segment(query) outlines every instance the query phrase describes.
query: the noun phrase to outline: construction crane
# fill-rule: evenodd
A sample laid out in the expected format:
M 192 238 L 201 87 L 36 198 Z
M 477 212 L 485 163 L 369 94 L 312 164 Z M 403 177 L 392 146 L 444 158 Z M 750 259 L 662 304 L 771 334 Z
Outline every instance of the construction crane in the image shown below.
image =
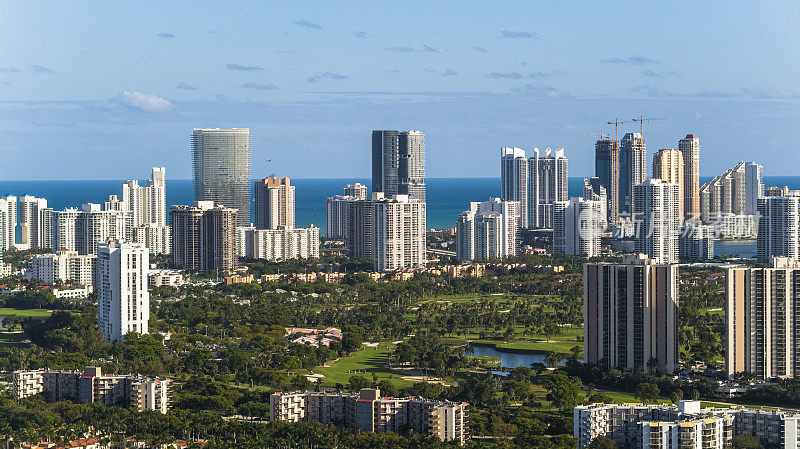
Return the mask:
M 610 139 L 610 133 L 605 133 L 599 132 L 601 133 L 584 133 L 584 135 L 588 135 L 599 136 L 599 140 L 605 140 L 606 138 Z
M 632 119 L 633 122 L 639 122 L 640 124 L 640 133 L 642 137 L 643 140 L 644 138 L 643 129 L 643 125 L 645 121 L 664 120 L 666 119 L 664 118 L 659 118 L 655 117 L 651 118 L 645 117 L 642 114 L 638 119 L 636 118 Z
M 630 123 L 633 121 L 621 121 L 617 118 L 614 119 L 616 120 L 607 122 L 608 124 L 612 124 L 615 125 L 615 140 L 618 141 L 618 126 L 625 123 Z

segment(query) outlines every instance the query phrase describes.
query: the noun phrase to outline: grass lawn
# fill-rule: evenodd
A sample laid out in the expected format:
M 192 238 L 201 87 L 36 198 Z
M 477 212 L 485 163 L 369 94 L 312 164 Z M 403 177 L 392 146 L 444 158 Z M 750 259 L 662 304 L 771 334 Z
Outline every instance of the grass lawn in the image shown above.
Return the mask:
M 603 391 L 599 393 L 601 393 L 608 396 L 612 398 L 612 403 L 616 403 L 620 404 L 627 403 L 638 403 L 642 402 L 636 399 L 634 395 L 625 393 L 617 392 Z M 672 402 L 668 399 L 659 399 L 657 404 L 669 404 Z
M 712 307 L 710 308 L 703 308 L 699 310 L 700 314 L 703 315 L 707 314 L 716 315 L 724 315 L 725 311 L 721 308 L 718 308 Z
M 6 316 L 13 315 L 25 317 L 49 317 L 52 313 L 52 311 L 44 309 L 24 309 L 4 308 L 0 308 L 0 316 Z
M 575 346 L 583 347 L 583 342 L 576 339 L 583 336 L 583 328 L 578 326 L 562 326 L 560 329 L 560 334 L 556 336 L 549 336 L 549 341 L 547 341 L 548 336 L 537 334 L 524 334 L 525 326 L 515 326 L 515 339 L 506 341 L 499 339 L 490 338 L 484 339 L 479 338 L 481 332 L 494 334 L 495 330 L 491 328 L 476 327 L 469 330 L 465 337 L 473 340 L 478 343 L 491 344 L 495 344 L 498 349 L 511 349 L 561 353 L 562 354 L 571 355 L 571 349 Z M 542 340 L 540 341 L 528 341 L 530 340 Z M 582 357 L 582 350 L 579 356 Z
M 20 331 L 16 332 L 0 332 L 0 347 L 15 346 L 22 346 L 24 345 L 20 342 L 25 339 L 24 333 Z
M 325 385 L 332 386 L 338 383 L 346 385 L 352 375 L 360 375 L 372 380 L 372 373 L 376 373 L 379 379 L 389 379 L 399 387 L 411 386 L 412 382 L 402 379 L 400 375 L 392 372 L 386 366 L 389 360 L 390 351 L 396 346 L 388 342 L 382 342 L 376 347 L 365 346 L 360 350 L 347 357 L 341 358 L 328 367 L 316 367 L 312 372 L 325 375 L 323 381 Z M 356 373 L 348 371 L 362 371 Z

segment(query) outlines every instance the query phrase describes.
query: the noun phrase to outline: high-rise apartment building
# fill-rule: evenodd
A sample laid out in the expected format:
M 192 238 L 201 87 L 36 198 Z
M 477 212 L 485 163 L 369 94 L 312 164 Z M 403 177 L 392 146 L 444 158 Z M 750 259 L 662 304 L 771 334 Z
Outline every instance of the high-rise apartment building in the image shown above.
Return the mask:
M 10 195 L 6 197 L 0 197 L 0 250 L 6 251 L 14 247 L 16 243 L 17 210 L 17 197 Z
M 373 256 L 376 271 L 391 271 L 403 268 L 420 267 L 425 266 L 426 254 L 426 203 L 412 198 L 407 195 L 396 195 L 391 198 L 376 198 L 373 202 L 374 209 L 373 216 Z
M 513 147 L 502 147 L 501 150 L 501 199 L 508 201 L 519 201 L 522 213 L 520 217 L 520 226 L 525 228 L 529 227 L 528 216 L 529 205 L 528 200 L 528 162 L 524 149 Z
M 762 197 L 757 200 L 758 207 L 757 211 L 759 216 L 758 223 L 757 250 L 757 259 L 761 262 L 768 262 L 774 257 L 785 257 L 797 261 L 800 257 L 799 239 L 800 229 L 800 197 L 792 196 L 788 197 Z
M 238 226 L 249 226 L 250 222 L 251 191 L 250 170 L 251 144 L 250 131 L 246 128 L 236 128 L 232 129 L 194 129 L 192 137 L 194 188 L 195 201 L 212 201 L 216 204 L 238 210 Z
M 419 131 L 404 131 L 399 133 L 399 194 L 407 195 L 412 199 L 424 202 L 426 201 L 425 146 L 425 136 L 423 132 Z
M 657 179 L 649 179 L 634 187 L 634 224 L 635 228 L 634 241 L 635 251 L 646 254 L 657 263 L 667 264 L 679 261 L 679 230 L 682 216 L 679 212 L 679 206 L 682 200 L 682 195 L 678 185 L 663 182 Z
M 126 243 L 114 240 L 98 244 L 96 293 L 97 297 L 98 328 L 104 335 L 107 342 L 122 341 L 127 333 L 132 332 L 143 334 L 148 334 L 149 312 L 148 273 L 149 269 L 149 251 L 142 244 Z
M 146 186 L 140 186 L 138 180 L 128 180 L 123 183 L 121 201 L 117 195 L 110 195 L 109 200 L 104 203 L 104 210 L 114 210 L 131 211 L 133 226 L 137 227 L 144 226 L 166 226 L 166 183 L 164 167 L 153 167 L 151 171 L 151 179 L 147 181 Z
M 351 202 L 358 201 L 362 201 L 367 199 L 367 187 L 359 183 L 348 184 L 344 189 L 344 195 L 337 195 L 326 199 L 326 238 L 333 239 L 345 240 L 349 238 L 350 228 L 350 212 Z
M 714 258 L 714 248 L 715 230 L 713 226 L 709 225 L 704 225 L 700 220 L 686 220 L 681 227 L 679 235 L 679 256 L 681 260 L 689 260 L 702 261 Z
M 299 259 L 318 258 L 320 245 L 319 228 L 312 225 L 307 228 L 295 228 L 259 229 L 252 227 L 245 228 L 241 227 L 237 228 L 238 256 L 254 259 L 262 259 L 276 261 L 280 261 L 292 259 Z
M 387 199 L 382 192 L 373 192 L 371 200 L 360 200 L 350 201 L 348 246 L 350 257 L 374 260 L 375 271 L 390 271 L 398 269 L 424 266 L 426 246 L 425 234 L 426 214 L 426 203 L 410 198 L 406 195 L 396 195 Z
M 350 210 L 350 202 L 357 201 L 354 197 L 348 196 L 337 195 L 326 199 L 326 239 L 345 240 L 349 237 L 350 222 L 349 220 Z
M 600 200 L 589 200 L 582 198 L 572 198 L 568 201 L 560 201 L 555 203 L 554 210 L 553 239 L 553 252 L 559 254 L 582 255 L 588 257 L 600 256 L 600 236 L 605 228 L 605 218 L 603 205 Z
M 425 135 L 420 131 L 377 130 L 372 132 L 372 192 L 383 192 L 386 197 L 399 194 L 407 195 L 411 198 L 424 202 L 426 197 L 425 178 Z
M 679 202 L 679 208 L 680 220 L 683 221 L 684 217 L 684 211 L 683 211 L 685 199 L 684 194 L 685 190 L 684 186 L 685 178 L 684 160 L 683 155 L 678 149 L 660 149 L 654 154 L 653 161 L 653 178 L 659 179 L 663 182 L 678 185 L 681 198 Z
M 619 221 L 619 203 L 620 195 L 619 182 L 620 178 L 619 167 L 619 143 L 615 140 L 602 139 L 595 142 L 595 175 L 599 180 L 601 186 L 605 188 L 607 197 L 607 219 L 610 226 L 616 226 Z
M 149 250 L 151 255 L 170 254 L 172 249 L 171 238 L 172 233 L 170 226 L 146 225 L 132 228 L 132 241 L 143 245 Z
M 53 231 L 54 250 L 62 250 L 77 251 L 80 255 L 97 254 L 97 245 L 109 239 L 130 242 L 132 235 L 132 215 L 130 211 L 112 210 L 101 211 L 99 204 L 87 203 L 82 205 L 81 210 L 70 208 L 60 211 L 54 212 Z
M 21 232 L 21 244 L 32 249 L 47 249 L 52 248 L 52 210 L 47 208 L 47 200 L 43 198 L 38 198 L 27 195 L 19 198 L 19 216 Z
M 726 313 L 727 329 L 726 372 L 729 377 L 741 372 L 751 373 L 759 379 L 792 378 L 800 375 L 800 342 L 797 337 L 800 333 L 800 324 L 796 317 L 800 315 L 800 262 L 787 258 L 777 257 L 772 259 L 771 267 L 739 267 L 726 269 L 726 284 L 727 304 Z
M 671 373 L 678 367 L 678 269 L 676 265 L 658 264 L 641 254 L 623 256 L 622 264 L 604 263 L 589 263 L 584 265 L 583 287 L 584 291 L 584 358 L 586 362 L 631 370 L 639 368 L 644 370 L 663 369 Z
M 516 255 L 519 249 L 520 241 L 520 229 L 519 225 L 521 210 L 520 203 L 516 201 L 506 201 L 499 198 L 493 198 L 483 202 L 471 202 L 469 210 L 463 212 L 459 215 L 456 228 L 457 248 L 457 257 L 459 261 L 466 261 L 478 259 L 482 260 Z
M 721 175 L 702 185 L 700 189 L 700 211 L 702 222 L 709 224 L 715 222 L 720 216 L 728 214 L 739 215 L 757 215 L 757 199 L 763 195 L 764 189 L 762 177 L 762 167 L 752 162 L 739 162 L 732 168 L 726 171 Z
M 400 163 L 399 144 L 399 132 L 396 130 L 373 130 L 372 135 L 372 192 L 384 192 L 385 195 L 399 194 L 399 167 Z
M 374 202 L 371 198 L 371 200 L 354 200 L 348 201 L 348 232 L 347 236 L 349 257 L 355 259 L 374 260 L 374 223 L 375 219 Z M 381 192 L 372 192 L 373 199 L 378 199 L 384 197 Z
M 31 264 L 31 269 L 27 272 L 27 276 L 32 279 L 49 284 L 58 282 L 65 283 L 76 283 L 82 285 L 94 285 L 95 279 L 97 255 L 80 255 L 75 251 L 60 250 L 54 253 L 34 255 Z
M 280 227 L 295 227 L 295 186 L 291 185 L 290 179 L 286 177 L 280 178 L 269 177 L 255 182 L 254 190 L 255 208 L 255 227 L 258 229 L 277 229 Z
M 684 178 L 683 193 L 683 201 L 684 219 L 689 220 L 700 220 L 700 186 L 699 182 L 700 164 L 700 145 L 699 138 L 694 134 L 687 134 L 685 138 L 680 140 L 678 148 L 683 157 Z
M 172 260 L 175 268 L 204 271 L 216 271 L 223 273 L 233 271 L 237 263 L 236 250 L 236 228 L 238 211 L 221 205 L 216 205 L 211 201 L 197 201 L 193 207 L 183 205 L 173 206 L 171 210 L 172 238 Z
M 753 215 L 758 214 L 758 199 L 764 195 L 763 172 L 763 168 L 761 165 L 750 162 L 745 163 L 745 215 Z
M 553 204 L 557 201 L 568 201 L 568 160 L 565 156 L 563 147 L 553 151 L 549 148 L 545 149 L 545 155 L 541 157 L 539 148 L 533 148 L 534 155 L 528 159 L 528 176 L 529 180 L 528 193 L 528 226 L 534 228 L 553 228 Z
M 348 184 L 344 189 L 344 196 L 350 196 L 356 199 L 356 200 L 360 200 L 367 199 L 367 188 L 365 185 L 358 183 L 354 183 L 352 184 Z
M 631 214 L 633 205 L 633 187 L 645 181 L 647 175 L 647 164 L 646 149 L 642 134 L 638 133 L 626 133 L 620 142 L 619 151 L 619 193 L 620 213 Z
M 603 221 L 603 231 L 607 229 L 609 221 L 608 206 L 608 194 L 606 188 L 603 186 L 599 177 L 593 177 L 591 178 L 584 178 L 583 183 L 583 197 L 585 200 L 596 201 L 600 201 L 601 212 Z
M 790 190 L 787 185 L 782 187 L 776 186 L 770 186 L 764 188 L 764 196 L 789 196 Z

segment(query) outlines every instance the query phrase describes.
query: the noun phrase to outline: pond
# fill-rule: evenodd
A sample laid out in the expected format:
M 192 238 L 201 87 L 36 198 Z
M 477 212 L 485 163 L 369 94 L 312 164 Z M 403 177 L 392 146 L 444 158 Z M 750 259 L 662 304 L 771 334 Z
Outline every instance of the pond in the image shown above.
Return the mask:
M 477 345 L 471 345 L 473 352 L 469 355 L 480 356 L 486 356 L 497 357 L 501 359 L 501 366 L 510 370 L 521 366 L 530 367 L 532 363 L 544 363 L 545 355 L 531 352 L 510 352 L 499 350 L 493 346 Z

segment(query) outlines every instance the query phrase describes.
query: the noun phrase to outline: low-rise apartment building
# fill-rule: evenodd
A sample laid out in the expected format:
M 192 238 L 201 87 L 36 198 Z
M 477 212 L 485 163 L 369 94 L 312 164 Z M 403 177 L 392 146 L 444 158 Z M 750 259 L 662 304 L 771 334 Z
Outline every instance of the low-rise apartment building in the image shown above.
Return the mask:
M 679 449 L 686 448 L 709 449 L 721 449 L 732 446 L 734 436 L 745 435 L 758 437 L 765 446 L 783 449 L 798 449 L 800 415 L 781 411 L 741 408 L 719 409 L 700 409 L 700 401 L 680 401 L 677 405 L 605 404 L 582 405 L 574 408 L 574 435 L 578 440 L 578 448 L 587 447 L 597 436 L 604 436 L 613 440 L 619 448 L 642 449 Z
M 169 286 L 178 287 L 184 283 L 184 278 L 183 274 L 177 271 L 160 269 L 162 270 L 150 270 L 148 276 L 148 282 L 150 287 Z
M 339 422 L 350 428 L 370 432 L 403 432 L 409 430 L 438 437 L 442 441 L 458 441 L 461 445 L 469 438 L 468 417 L 468 404 L 448 401 L 426 399 L 417 397 L 396 398 L 380 397 L 380 389 L 362 389 L 357 395 L 339 392 L 320 392 L 302 391 L 287 393 L 273 393 L 270 398 L 270 420 L 324 422 Z
M 153 410 L 165 413 L 171 408 L 172 398 L 171 379 L 150 377 L 139 375 L 103 375 L 100 367 L 86 367 L 83 371 L 75 370 L 54 370 L 46 369 L 27 371 L 15 371 L 12 376 L 12 390 L 14 398 L 18 400 L 41 393 L 48 402 L 55 402 L 69 400 L 85 403 L 100 403 L 110 406 L 118 406 L 132 408 L 140 411 Z

